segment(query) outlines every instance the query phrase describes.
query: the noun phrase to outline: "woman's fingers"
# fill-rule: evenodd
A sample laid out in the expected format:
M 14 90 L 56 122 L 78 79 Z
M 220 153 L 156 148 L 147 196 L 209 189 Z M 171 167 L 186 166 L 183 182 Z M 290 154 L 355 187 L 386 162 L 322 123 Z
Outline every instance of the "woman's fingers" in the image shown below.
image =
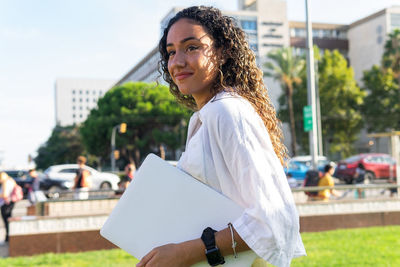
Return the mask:
M 146 266 L 146 265 L 151 259 L 154 255 L 156 253 L 154 249 L 151 251 L 142 258 L 140 262 L 135 266 L 138 267 L 142 267 Z

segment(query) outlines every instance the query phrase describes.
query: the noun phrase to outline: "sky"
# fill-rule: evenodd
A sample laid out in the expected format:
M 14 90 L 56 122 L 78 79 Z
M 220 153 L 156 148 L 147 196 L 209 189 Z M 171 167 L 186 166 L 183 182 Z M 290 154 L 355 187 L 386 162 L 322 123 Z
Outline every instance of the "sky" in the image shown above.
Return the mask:
M 155 47 L 160 36 L 160 21 L 173 6 L 211 5 L 224 10 L 237 10 L 237 0 L 148 0 L 144 1 L 130 0 L 0 0 L 0 154 L 1 168 L 28 168 L 28 155 L 35 156 L 39 147 L 47 141 L 55 124 L 54 84 L 57 78 L 80 78 L 119 79 L 123 76 L 150 51 Z M 348 24 L 392 5 L 400 5 L 400 0 L 310 0 L 311 21 L 342 24 Z M 287 0 L 288 20 L 305 21 L 304 0 Z

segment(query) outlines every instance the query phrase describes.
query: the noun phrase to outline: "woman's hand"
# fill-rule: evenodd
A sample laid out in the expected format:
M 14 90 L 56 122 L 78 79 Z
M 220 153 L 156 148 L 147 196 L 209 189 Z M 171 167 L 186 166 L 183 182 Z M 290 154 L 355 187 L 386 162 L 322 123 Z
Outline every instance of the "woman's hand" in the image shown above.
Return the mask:
M 186 259 L 185 255 L 184 250 L 181 249 L 179 244 L 168 244 L 153 249 L 146 255 L 142 259 L 136 266 L 139 267 L 168 267 L 172 266 L 177 267 L 187 267 L 191 265 L 186 262 Z

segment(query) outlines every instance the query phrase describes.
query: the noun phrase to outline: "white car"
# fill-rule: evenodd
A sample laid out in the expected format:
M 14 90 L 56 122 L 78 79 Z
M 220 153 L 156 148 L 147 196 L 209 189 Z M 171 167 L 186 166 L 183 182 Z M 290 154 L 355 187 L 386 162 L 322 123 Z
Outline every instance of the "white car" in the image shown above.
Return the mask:
M 88 166 L 83 167 L 90 173 L 89 180 L 91 183 L 91 189 L 109 189 L 118 190 L 118 183 L 120 179 L 117 175 L 110 173 L 100 172 Z M 44 173 L 49 179 L 70 181 L 72 183 L 69 183 L 70 187 L 68 188 L 72 188 L 75 176 L 79 168 L 77 164 L 63 164 L 61 165 L 55 165 L 51 166 L 44 171 Z

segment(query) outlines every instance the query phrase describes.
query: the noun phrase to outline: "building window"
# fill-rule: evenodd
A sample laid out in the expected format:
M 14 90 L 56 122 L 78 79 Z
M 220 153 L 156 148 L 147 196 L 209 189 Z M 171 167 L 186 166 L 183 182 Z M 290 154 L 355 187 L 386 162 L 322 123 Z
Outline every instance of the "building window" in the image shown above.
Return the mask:
M 75 118 L 76 116 L 77 115 L 73 114 L 72 117 Z
M 263 46 L 266 47 L 275 47 L 280 48 L 284 46 L 281 44 L 276 44 L 268 43 L 264 43 Z
M 382 36 L 378 36 L 377 39 L 377 43 L 380 44 L 384 41 L 383 40 Z
M 256 43 L 258 39 L 257 37 L 257 33 L 252 33 L 246 32 L 247 37 L 249 42 L 254 42 Z
M 284 36 L 280 35 L 266 34 L 262 36 L 265 38 L 275 38 L 279 39 L 284 38 L 282 37 Z
M 295 28 L 291 31 L 292 33 L 292 37 L 300 37 L 305 38 L 306 36 L 306 32 L 304 28 Z
M 396 28 L 400 28 L 400 14 L 391 14 L 391 19 L 390 17 L 391 25 L 391 31 L 392 31 Z
M 378 25 L 376 30 L 378 34 L 381 34 L 383 30 L 383 29 L 382 25 Z
M 75 98 L 72 98 L 72 102 L 75 102 Z
M 79 101 L 82 102 L 82 98 L 80 98 Z
M 258 52 L 258 45 L 254 43 L 250 43 L 250 46 L 251 50 L 255 51 L 253 52 Z
M 89 98 L 88 99 L 87 97 L 86 102 L 89 102 Z
M 284 24 L 281 22 L 262 22 L 262 25 L 273 26 L 281 26 Z
M 75 90 L 74 91 L 73 89 L 72 94 L 75 94 Z
M 80 89 L 79 94 L 82 94 L 82 90 L 81 91 Z
M 77 107 L 73 106 L 72 109 L 75 110 L 76 108 Z
M 82 110 L 82 106 L 78 107 L 81 109 L 79 110 Z
M 257 23 L 256 21 L 248 20 L 241 20 L 241 26 L 243 30 L 257 30 Z
M 89 91 L 87 89 L 86 94 L 89 94 Z
M 96 103 L 97 102 L 96 98 L 93 98 L 93 102 Z
M 80 114 L 79 117 L 82 118 L 83 116 L 84 115 Z

